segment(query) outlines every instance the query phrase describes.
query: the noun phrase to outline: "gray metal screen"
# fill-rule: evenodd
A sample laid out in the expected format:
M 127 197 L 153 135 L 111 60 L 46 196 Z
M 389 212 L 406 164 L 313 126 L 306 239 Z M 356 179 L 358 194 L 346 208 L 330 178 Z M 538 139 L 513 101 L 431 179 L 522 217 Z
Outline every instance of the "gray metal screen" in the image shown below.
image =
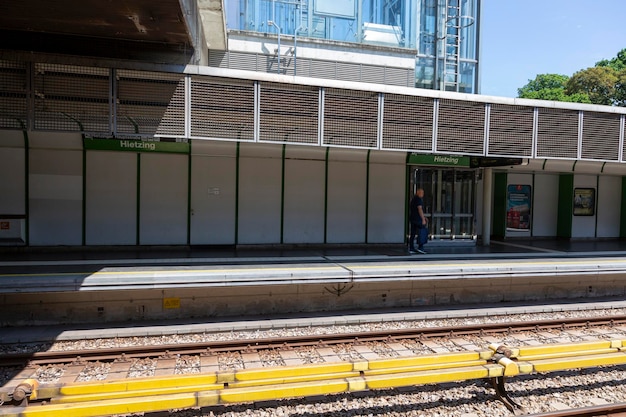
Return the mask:
M 489 130 L 488 155 L 495 156 L 532 157 L 534 108 L 530 107 L 492 104 L 490 109 Z
M 406 87 L 414 85 L 414 70 L 410 68 L 398 68 L 356 63 L 329 61 L 300 57 L 292 50 L 288 53 L 287 47 L 282 47 L 281 65 L 279 70 L 277 57 L 273 54 L 263 54 L 232 51 L 209 51 L 208 66 L 215 67 L 243 70 L 310 77 L 393 85 Z
M 570 110 L 561 109 L 539 108 L 538 124 L 537 131 L 537 149 L 536 156 L 541 158 L 545 157 L 562 158 L 577 158 L 578 141 L 578 124 L 579 112 Z
M 485 103 L 465 102 L 455 100 L 441 99 L 439 103 L 436 150 L 440 152 L 451 153 L 462 153 L 472 155 L 484 155 L 485 121 Z
M 333 89 L 326 89 L 324 96 L 324 110 L 323 145 L 355 147 L 377 148 L 378 108 L 378 93 Z
M 105 68 L 35 63 L 34 68 L 34 130 L 80 131 L 107 134 L 111 134 L 110 70 Z
M 289 86 L 273 83 L 260 83 L 260 116 L 259 141 L 290 143 L 299 143 L 317 145 L 318 141 L 319 89 L 315 87 L 299 86 Z
M 210 77 L 194 76 L 191 80 L 191 137 L 204 138 L 229 139 L 243 141 L 254 141 L 254 113 L 255 108 L 254 85 L 253 81 L 215 78 Z
M 429 98 L 391 94 L 385 94 L 384 101 L 382 147 L 384 149 L 404 150 L 417 151 L 432 151 L 433 125 L 434 100 Z
M 157 134 L 166 135 L 184 136 L 184 77 L 180 74 L 173 74 L 139 71 L 117 70 L 117 104 L 116 111 L 117 132 L 130 134 L 153 135 Z
M 334 79 L 336 78 L 336 67 L 333 62 L 322 61 L 312 60 L 310 67 L 310 73 L 308 76 L 317 78 Z
M 0 128 L 13 129 L 20 129 L 27 125 L 28 119 L 28 69 L 26 63 L 3 61 L 0 60 Z
M 606 114 L 594 112 L 584 112 L 583 117 L 582 142 L 581 157 L 585 159 L 608 160 L 615 161 L 619 160 L 618 149 L 619 151 L 619 127 L 621 119 L 619 114 Z

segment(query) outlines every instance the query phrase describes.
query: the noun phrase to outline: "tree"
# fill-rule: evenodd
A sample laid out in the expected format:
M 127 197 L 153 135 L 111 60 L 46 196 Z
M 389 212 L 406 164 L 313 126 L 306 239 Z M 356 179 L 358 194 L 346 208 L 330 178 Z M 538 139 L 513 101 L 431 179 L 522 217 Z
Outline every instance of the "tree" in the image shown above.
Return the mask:
M 569 80 L 569 76 L 557 74 L 538 74 L 534 80 L 530 80 L 526 85 L 518 89 L 518 97 L 523 98 L 557 101 L 561 101 L 585 103 L 592 103 L 586 93 L 577 92 L 573 94 L 567 94 L 566 90 L 566 86 Z
M 518 89 L 518 97 L 534 99 L 598 104 L 605 105 L 626 106 L 626 48 L 623 48 L 614 58 L 601 60 L 593 67 L 581 70 L 570 77 L 558 74 L 539 74 L 534 80 L 530 80 L 526 85 Z
M 598 66 L 585 69 L 577 72 L 567 81 L 565 91 L 566 95 L 578 94 L 587 94 L 592 104 L 608 105 L 612 105 L 616 103 L 616 87 L 618 80 L 618 72 L 611 66 Z
M 626 67 L 618 73 L 618 80 L 615 87 L 615 104 L 618 106 L 626 107 Z
M 609 60 L 604 59 L 596 63 L 595 67 L 610 67 L 614 69 L 619 72 L 626 69 L 626 48 L 625 48 L 618 52 L 616 57 Z

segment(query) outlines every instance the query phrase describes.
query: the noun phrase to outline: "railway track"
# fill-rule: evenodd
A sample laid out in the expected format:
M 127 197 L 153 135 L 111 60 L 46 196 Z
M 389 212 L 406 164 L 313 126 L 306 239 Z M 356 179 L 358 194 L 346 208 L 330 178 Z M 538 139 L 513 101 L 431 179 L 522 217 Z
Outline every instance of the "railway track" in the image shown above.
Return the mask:
M 275 338 L 264 337 L 240 340 L 226 340 L 179 344 L 132 346 L 83 350 L 41 351 L 14 353 L 7 353 L 0 355 L 0 367 L 27 365 L 46 365 L 90 361 L 108 361 L 149 358 L 154 357 L 169 357 L 177 355 L 205 355 L 229 352 L 245 352 L 265 350 L 292 349 L 307 347 L 372 343 L 390 341 L 438 339 L 454 339 L 466 336 L 487 337 L 491 335 L 502 335 L 525 332 L 537 333 L 542 331 L 576 329 L 604 326 L 614 326 L 626 325 L 626 315 L 620 316 L 527 321 L 511 322 L 504 325 L 500 323 L 483 323 L 449 327 L 431 327 L 364 332 L 306 335 Z M 10 347 L 4 349 L 11 351 Z
M 626 316 L 527 321 L 502 324 L 482 324 L 448 327 L 435 327 L 367 332 L 343 333 L 275 338 L 262 338 L 153 346 L 129 346 L 118 348 L 20 353 L 8 353 L 0 356 L 0 367 L 18 367 L 12 378 L 4 383 L 4 402 L 8 399 L 15 405 L 15 389 L 26 380 L 31 380 L 16 397 L 24 404 L 31 400 L 29 392 L 54 392 L 54 388 L 89 384 L 85 376 L 100 367 L 103 377 L 98 379 L 111 384 L 122 381 L 146 381 L 152 378 L 160 384 L 179 384 L 182 379 L 196 380 L 203 375 L 216 375 L 215 379 L 205 391 L 220 389 L 225 396 L 224 388 L 244 385 L 234 380 L 238 377 L 251 378 L 247 372 L 265 373 L 258 386 L 276 384 L 275 375 L 295 369 L 313 369 L 317 366 L 325 372 L 336 372 L 325 364 L 349 364 L 358 372 L 345 375 L 355 381 L 364 374 L 357 367 L 379 363 L 382 370 L 386 366 L 392 374 L 401 372 L 390 368 L 406 366 L 408 362 L 423 357 L 424 361 L 400 371 L 422 372 L 429 363 L 443 363 L 432 372 L 442 374 L 444 369 L 454 368 L 464 352 L 473 352 L 474 358 L 468 359 L 464 369 L 494 361 L 492 356 L 506 356 L 506 350 L 493 347 L 489 354 L 489 345 L 543 345 L 566 343 L 568 338 L 587 343 L 594 339 L 626 339 Z M 497 376 L 491 378 L 497 393 L 511 411 L 519 410 L 519 406 L 509 398 L 504 387 L 504 379 Z M 244 390 L 233 402 L 264 399 Z M 291 390 L 272 392 L 272 399 L 293 396 Z M 296 372 L 283 379 L 295 384 L 302 377 Z M 320 377 L 305 381 L 311 386 L 324 379 Z M 451 381 L 458 375 L 451 374 Z M 321 388 L 320 394 L 327 393 Z

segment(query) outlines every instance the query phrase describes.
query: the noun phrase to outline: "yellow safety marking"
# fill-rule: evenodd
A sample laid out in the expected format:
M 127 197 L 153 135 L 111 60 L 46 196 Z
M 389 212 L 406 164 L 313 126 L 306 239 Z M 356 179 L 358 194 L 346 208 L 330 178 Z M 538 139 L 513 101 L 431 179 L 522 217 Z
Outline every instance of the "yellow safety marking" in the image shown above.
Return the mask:
M 531 361 L 531 363 L 535 372 L 546 372 L 582 368 L 616 365 L 626 364 L 626 354 L 620 352 L 620 353 L 571 357 Z
M 605 348 L 607 349 L 589 350 L 575 351 L 562 353 L 554 352 L 556 353 L 540 354 L 535 355 L 519 356 L 517 359 L 525 361 L 529 361 L 545 359 L 562 358 L 582 356 L 587 355 L 592 355 L 605 354 L 616 353 L 620 350 L 611 348 Z
M 50 273 L 22 274 L 18 273 L 0 274 L 0 277 L 37 277 L 79 275 L 91 276 L 104 275 L 142 275 L 149 274 L 153 276 L 158 274 L 179 275 L 208 272 L 222 274 L 250 272 L 262 272 L 266 275 L 268 271 L 322 271 L 326 270 L 335 271 L 342 268 L 335 266 L 324 267 L 320 266 L 312 266 L 310 267 L 279 267 L 215 269 L 210 268 L 189 270 L 173 269 L 169 270 L 109 271 L 87 271 L 67 273 Z M 440 269 L 452 267 L 461 267 L 465 269 L 470 269 L 478 266 L 492 269 L 499 268 L 509 271 L 518 265 L 523 266 L 534 265 L 538 266 L 555 265 L 570 265 L 593 264 L 588 271 L 595 271 L 594 265 L 609 264 L 613 265 L 625 263 L 626 261 L 613 259 L 605 260 L 592 258 L 588 260 L 522 261 L 514 264 L 508 263 L 436 263 L 430 262 L 420 263 L 422 271 L 424 264 Z M 341 265 L 350 270 L 367 269 L 390 269 L 389 264 L 379 265 L 354 265 L 348 262 Z M 394 264 L 393 269 L 405 268 L 411 270 L 415 268 L 414 262 L 404 264 Z M 567 273 L 571 271 L 564 270 L 555 272 Z
M 477 266 L 493 268 L 504 268 L 507 272 L 518 265 L 522 266 L 533 265 L 541 266 L 550 265 L 562 265 L 599 264 L 618 264 L 625 263 L 626 261 L 617 259 L 611 259 L 607 260 L 590 258 L 592 259 L 578 261 L 572 260 L 540 261 L 522 261 L 515 263 L 490 263 L 486 262 L 480 263 L 453 263 L 425 262 L 420 262 L 420 270 L 423 270 L 424 265 L 436 267 L 439 269 L 449 267 L 454 267 L 473 268 Z M 390 269 L 389 264 L 377 265 L 356 265 L 349 262 L 341 264 L 348 268 L 354 270 L 361 269 Z M 407 268 L 411 270 L 415 268 L 415 263 L 393 263 L 393 269 Z M 556 271 L 559 272 L 568 272 L 566 271 Z M 591 270 L 594 270 L 593 265 Z
M 477 352 L 469 352 L 456 352 L 410 357 L 405 357 L 385 359 L 378 359 L 369 361 L 369 369 L 383 369 L 425 365 L 433 365 L 430 367 L 435 367 L 438 365 L 453 362 L 460 362 L 476 360 L 480 360 L 480 354 Z
M 483 366 L 488 370 L 488 377 L 491 378 L 500 377 L 504 376 L 504 369 L 502 366 L 495 364 L 487 364 Z
M 353 392 L 364 391 L 368 389 L 367 386 L 365 379 L 361 377 L 357 377 L 359 378 L 350 378 L 346 381 L 348 381 L 348 388 L 349 392 Z
M 510 359 L 505 357 L 499 360 L 498 359 L 498 364 L 502 365 L 504 368 L 504 376 L 514 376 L 519 374 L 519 368 L 516 362 L 515 362 Z
M 113 392 L 157 389 L 184 386 L 196 386 L 200 385 L 204 386 L 217 383 L 216 374 L 207 374 L 173 375 L 172 376 L 152 378 L 142 378 L 97 382 L 93 382 L 56 386 L 52 387 L 40 386 L 39 391 L 40 398 L 49 398 L 55 395 L 81 395 L 106 392 Z M 40 394 L 45 391 L 46 397 Z
M 104 415 L 109 415 L 133 413 L 148 412 L 182 408 L 199 407 L 198 402 L 195 394 L 188 394 L 184 395 L 170 395 L 151 397 L 144 397 L 128 399 L 69 404 L 63 404 L 27 407 L 13 407 L 0 409 L 0 416 L 7 417 L 56 417 L 61 416 L 84 417 L 96 417 Z
M 216 375 L 217 377 L 217 382 L 222 383 L 230 383 L 235 382 L 236 378 L 235 377 L 235 372 L 234 370 L 231 370 L 227 371 L 218 371 Z
M 519 370 L 520 374 L 530 374 L 532 373 L 534 368 L 533 367 L 532 363 L 523 361 L 518 361 L 517 363 Z
M 435 370 L 412 372 L 391 375 L 369 376 L 364 377 L 369 389 L 382 389 L 399 387 L 404 386 L 417 385 L 458 381 L 474 379 L 485 378 L 489 376 L 489 369 L 483 366 L 474 366 L 457 369 L 458 368 L 451 369 Z
M 353 369 L 356 371 L 364 371 L 368 369 L 369 369 L 369 362 L 367 361 L 360 361 L 358 362 L 353 362 Z
M 341 372 L 329 374 L 305 375 L 278 378 L 274 378 L 253 380 L 239 381 L 229 384 L 227 388 L 247 388 L 256 386 L 273 385 L 295 383 L 318 381 L 322 380 L 341 379 L 357 377 L 361 375 L 361 371 L 351 371 L 347 372 Z
M 330 374 L 342 372 L 351 372 L 355 368 L 351 362 L 339 362 L 337 363 L 327 363 L 299 366 L 293 366 L 277 368 L 257 368 L 240 370 L 234 371 L 234 381 L 247 381 L 263 379 L 271 379 L 288 378 L 313 375 L 326 374 Z
M 551 344 L 536 346 L 527 346 L 519 347 L 519 352 L 517 357 L 523 357 L 539 355 L 558 354 L 580 351 L 598 350 L 611 348 L 611 341 L 599 340 L 596 341 L 556 344 Z
M 473 361 L 456 362 L 452 362 L 440 364 L 428 364 L 397 368 L 383 368 L 368 370 L 363 372 L 364 375 L 379 375 L 410 372 L 419 371 L 423 371 L 441 369 L 459 368 L 471 366 L 478 366 L 487 364 L 486 360 L 477 359 Z
M 279 398 L 285 398 L 302 397 L 320 395 L 336 394 L 347 391 L 349 383 L 345 380 L 338 380 L 330 380 L 311 382 L 258 387 L 226 389 L 220 392 L 220 397 L 221 403 L 236 403 L 271 400 Z
M 50 397 L 42 397 L 49 398 L 51 403 L 66 403 L 109 400 L 136 397 L 154 396 L 190 393 L 198 390 L 217 391 L 224 388 L 223 384 L 203 385 L 199 384 L 194 386 L 188 386 L 148 389 L 141 389 L 129 391 L 109 392 L 92 393 L 88 394 L 72 395 L 66 395 Z

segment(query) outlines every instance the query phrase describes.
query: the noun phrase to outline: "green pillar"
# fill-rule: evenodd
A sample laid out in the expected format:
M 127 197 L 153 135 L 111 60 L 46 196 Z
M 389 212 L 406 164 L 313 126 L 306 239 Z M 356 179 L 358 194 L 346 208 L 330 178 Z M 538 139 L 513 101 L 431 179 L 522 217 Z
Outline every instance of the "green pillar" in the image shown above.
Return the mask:
M 501 238 L 505 237 L 506 231 L 506 213 L 507 193 L 506 195 L 507 187 L 507 173 L 503 172 L 494 173 L 493 188 L 494 203 L 492 219 L 493 219 L 492 228 L 492 235 Z
M 572 234 L 573 198 L 574 178 L 574 174 L 561 174 L 559 178 L 558 205 L 557 218 L 557 237 L 564 238 L 571 238 Z

